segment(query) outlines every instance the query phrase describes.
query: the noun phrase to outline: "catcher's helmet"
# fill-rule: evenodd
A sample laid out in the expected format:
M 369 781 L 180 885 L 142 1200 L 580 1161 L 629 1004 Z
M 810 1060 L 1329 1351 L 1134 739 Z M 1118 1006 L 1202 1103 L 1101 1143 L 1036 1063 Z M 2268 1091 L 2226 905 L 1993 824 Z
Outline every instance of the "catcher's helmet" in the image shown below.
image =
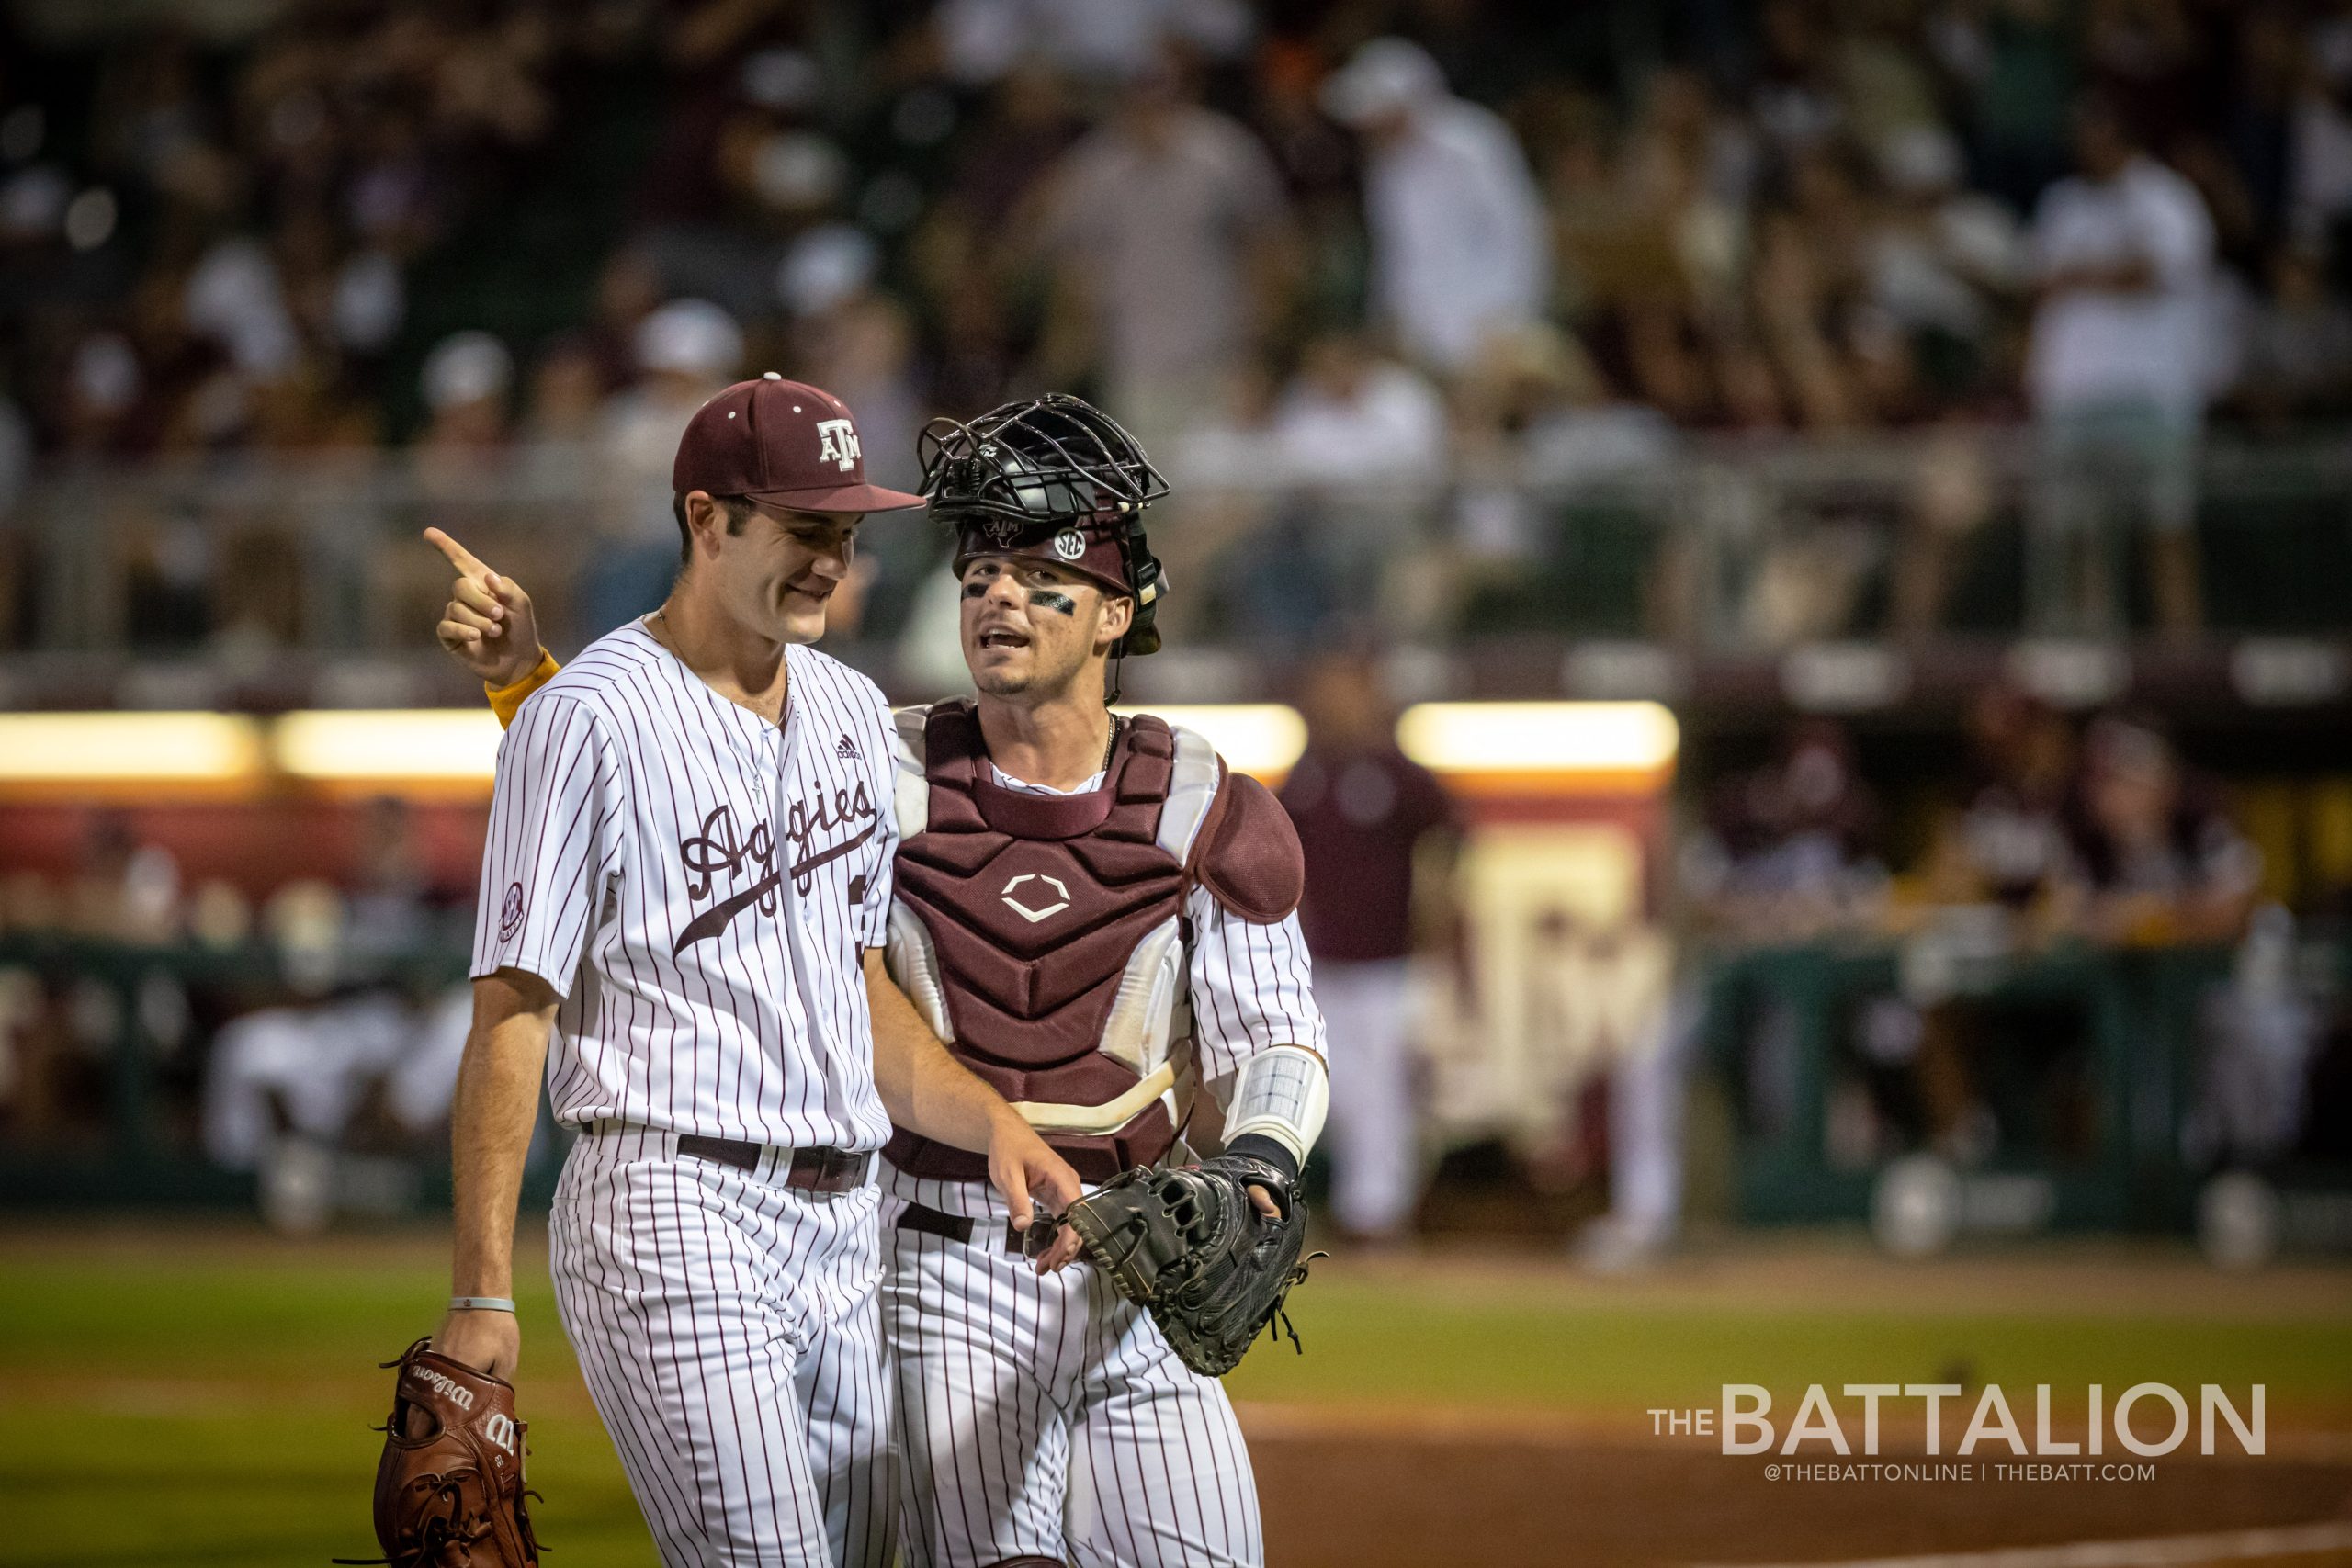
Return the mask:
M 970 560 L 984 556 L 1030 557 L 1055 562 L 1089 576 L 1111 592 L 1133 596 L 1136 607 L 1130 627 L 1112 650 L 1116 655 L 1146 655 L 1160 647 L 1153 618 L 1167 584 L 1159 563 L 1148 548 L 1140 519 L 1145 507 L 1167 494 L 1169 487 L 1132 436 L 1111 417 L 1073 395 L 1051 394 L 1001 405 L 967 423 L 943 416 L 929 423 L 918 440 L 922 495 L 933 514 L 958 531 L 952 569 L 960 574 Z

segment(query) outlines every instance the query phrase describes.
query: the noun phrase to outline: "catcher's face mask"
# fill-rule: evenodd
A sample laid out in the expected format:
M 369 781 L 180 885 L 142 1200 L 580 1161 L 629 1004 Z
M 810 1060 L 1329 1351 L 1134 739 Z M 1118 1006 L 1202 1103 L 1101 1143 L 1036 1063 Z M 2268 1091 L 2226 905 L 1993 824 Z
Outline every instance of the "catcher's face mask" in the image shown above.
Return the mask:
M 1167 493 L 1167 486 L 1136 443 L 1117 423 L 1076 397 L 1053 394 L 994 409 L 968 424 L 943 417 L 925 428 L 918 446 L 923 468 L 922 491 L 933 515 L 956 530 L 954 569 L 962 580 L 977 559 L 1035 562 L 1134 600 L 1133 622 L 1111 650 L 1114 656 L 1154 652 L 1160 643 L 1152 621 L 1165 585 L 1159 564 L 1148 549 L 1140 520 L 1145 507 Z

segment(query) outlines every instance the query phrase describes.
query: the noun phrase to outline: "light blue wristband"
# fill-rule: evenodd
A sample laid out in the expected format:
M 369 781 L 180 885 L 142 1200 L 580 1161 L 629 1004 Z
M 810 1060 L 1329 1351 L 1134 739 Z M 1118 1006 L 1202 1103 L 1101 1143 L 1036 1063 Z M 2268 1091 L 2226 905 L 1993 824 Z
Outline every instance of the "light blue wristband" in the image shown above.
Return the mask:
M 478 1296 L 452 1296 L 449 1301 L 450 1310 L 494 1311 L 514 1314 L 516 1310 L 515 1303 L 510 1298 Z

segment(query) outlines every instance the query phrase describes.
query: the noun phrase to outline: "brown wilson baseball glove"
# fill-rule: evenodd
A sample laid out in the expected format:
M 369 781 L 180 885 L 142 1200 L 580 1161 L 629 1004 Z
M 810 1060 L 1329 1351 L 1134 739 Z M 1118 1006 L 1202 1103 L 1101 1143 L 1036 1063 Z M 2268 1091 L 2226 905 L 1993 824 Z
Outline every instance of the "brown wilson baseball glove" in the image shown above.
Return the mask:
M 1261 1332 L 1275 1323 L 1299 1346 L 1283 1307 L 1289 1291 L 1306 1277 L 1305 1207 L 1289 1175 L 1272 1163 L 1229 1151 L 1192 1167 L 1130 1169 L 1069 1208 L 1063 1220 L 1078 1232 L 1089 1259 L 1106 1273 L 1126 1298 L 1146 1306 L 1186 1366 L 1204 1375 L 1220 1376 L 1235 1368 Z M 1247 1193 L 1251 1183 L 1268 1188 L 1283 1212 L 1276 1219 L 1260 1214 Z
M 388 1367 L 398 1367 L 395 1395 L 375 1485 L 374 1526 L 384 1558 L 338 1561 L 389 1563 L 391 1568 L 537 1568 L 539 1551 L 526 1507 L 524 1468 L 526 1424 L 516 1417 L 513 1385 L 432 1351 L 421 1338 Z

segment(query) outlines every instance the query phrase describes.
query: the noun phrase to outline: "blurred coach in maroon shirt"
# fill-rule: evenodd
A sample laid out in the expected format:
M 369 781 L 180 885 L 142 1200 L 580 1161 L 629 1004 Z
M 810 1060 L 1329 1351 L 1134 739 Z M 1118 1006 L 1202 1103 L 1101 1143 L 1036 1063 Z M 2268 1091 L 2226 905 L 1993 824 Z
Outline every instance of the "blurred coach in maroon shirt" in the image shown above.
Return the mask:
M 1407 991 L 1407 960 L 1416 948 L 1416 883 L 1429 895 L 1449 894 L 1459 830 L 1452 805 L 1436 777 L 1404 756 L 1394 739 L 1394 717 L 1371 656 L 1353 650 L 1322 655 L 1308 669 L 1300 703 L 1308 728 L 1307 745 L 1279 795 L 1303 846 L 1307 881 L 1300 915 L 1334 1052 L 1328 1140 L 1334 1166 L 1333 1213 L 1342 1232 L 1363 1240 L 1394 1239 L 1407 1228 L 1418 1193 L 1419 1160 Z

